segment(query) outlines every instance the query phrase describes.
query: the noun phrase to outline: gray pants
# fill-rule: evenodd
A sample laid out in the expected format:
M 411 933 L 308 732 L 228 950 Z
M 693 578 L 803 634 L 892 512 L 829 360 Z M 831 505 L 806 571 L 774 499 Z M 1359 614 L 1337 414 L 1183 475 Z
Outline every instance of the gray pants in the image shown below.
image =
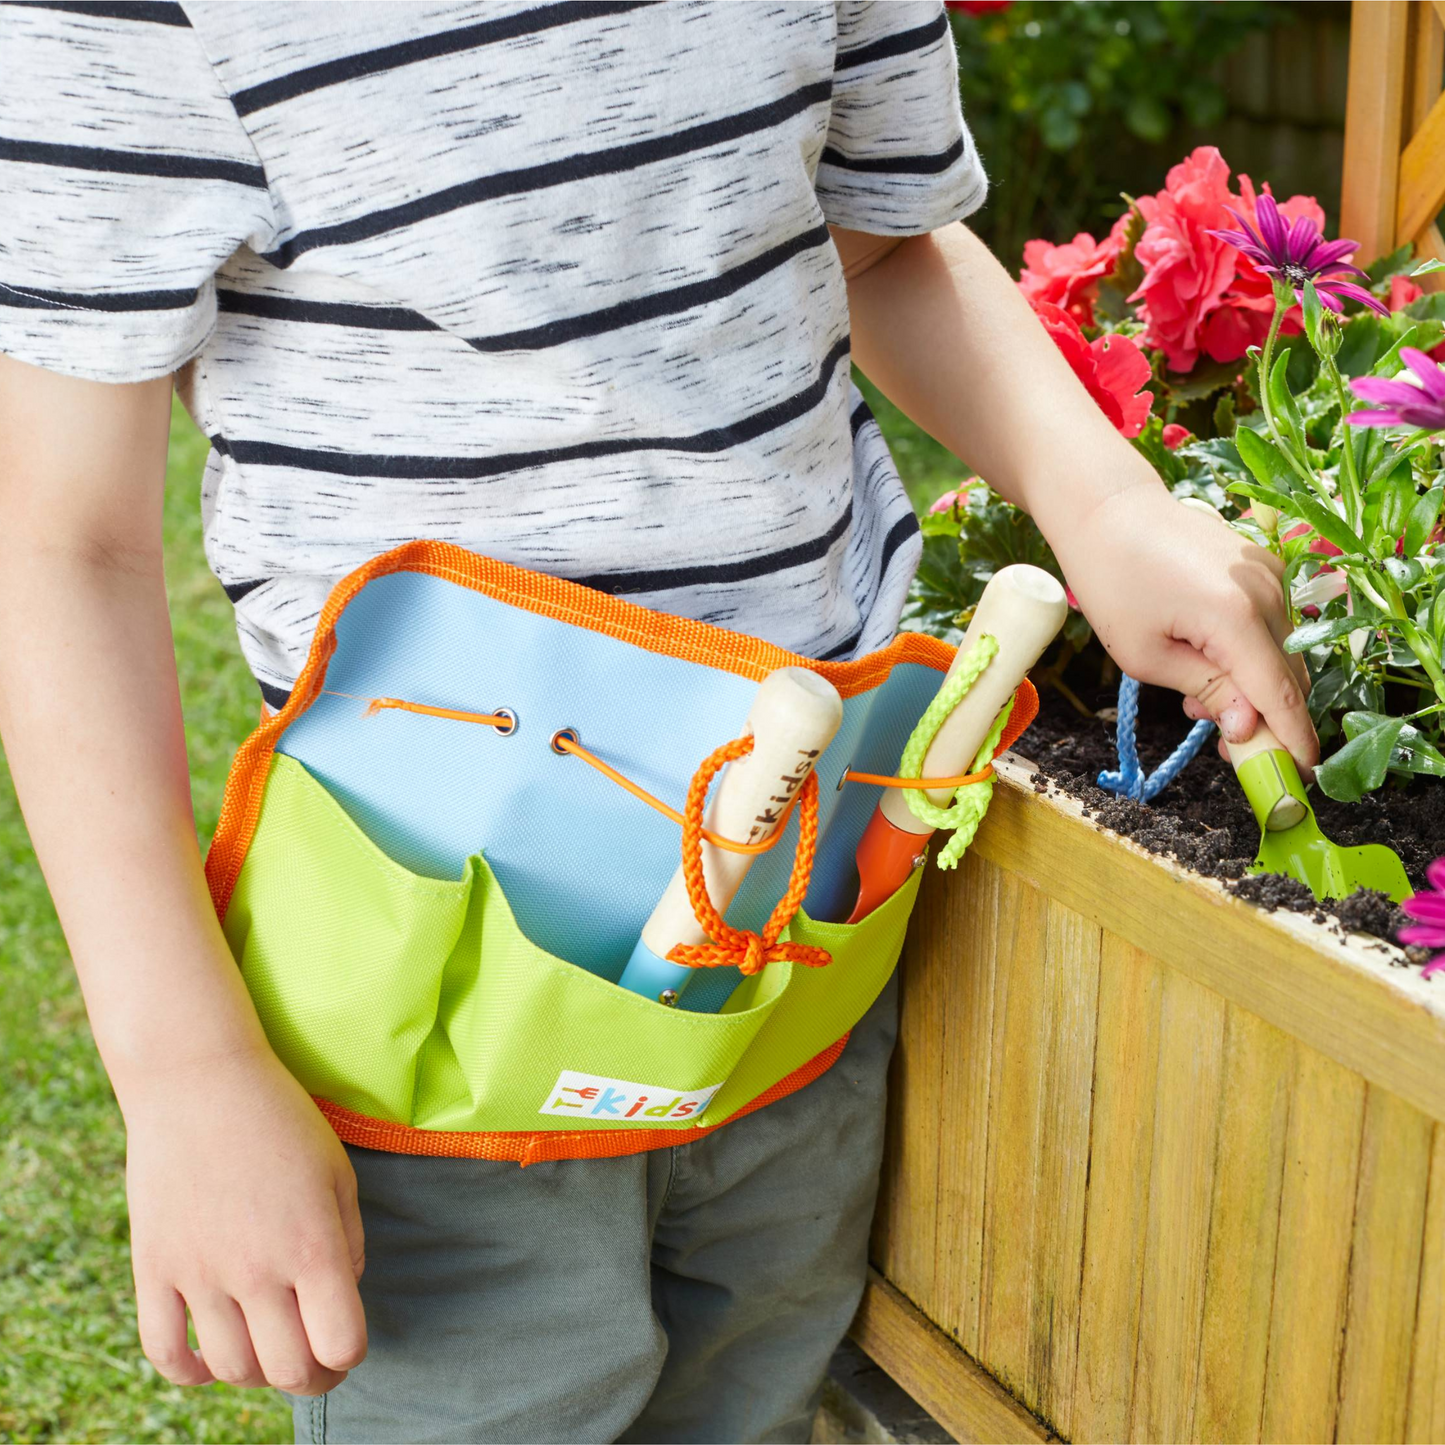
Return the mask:
M 406 1156 L 352 1149 L 366 1230 L 367 1267 L 361 1285 L 371 1345 L 365 1362 L 326 1397 L 292 1401 L 298 1442 L 784 1442 L 808 1440 L 823 1375 L 860 1299 L 881 1154 L 887 1066 L 896 1034 L 896 982 L 890 982 L 830 1071 L 797 1093 L 687 1145 L 618 1159 L 517 1164 Z

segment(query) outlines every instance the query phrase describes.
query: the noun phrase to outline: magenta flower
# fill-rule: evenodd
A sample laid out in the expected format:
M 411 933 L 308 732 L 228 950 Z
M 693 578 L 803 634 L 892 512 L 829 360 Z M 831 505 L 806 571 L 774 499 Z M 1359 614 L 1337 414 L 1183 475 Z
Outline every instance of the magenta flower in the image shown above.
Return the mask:
M 1351 381 L 1352 390 L 1362 399 L 1376 404 L 1381 409 L 1353 412 L 1346 417 L 1346 422 L 1359 426 L 1403 426 L 1435 431 L 1445 430 L 1445 373 L 1424 353 L 1415 348 L 1404 347 L 1399 354 L 1416 383 L 1398 378 L 1365 377 Z
M 1302 216 L 1289 227 L 1272 196 L 1266 193 L 1259 196 L 1255 206 L 1258 231 L 1233 207 L 1226 207 L 1244 230 L 1212 230 L 1208 233 L 1231 244 L 1271 275 L 1278 276 L 1301 296 L 1305 283 L 1313 281 L 1321 304 L 1338 313 L 1343 311 L 1341 297 L 1352 299 L 1384 315 L 1390 314 L 1385 303 L 1361 286 L 1340 278 L 1346 274 L 1367 278 L 1367 272 L 1342 260 L 1359 248 L 1357 242 L 1343 238 L 1326 243 L 1313 220 Z
M 1445 950 L 1445 857 L 1431 863 L 1426 870 L 1429 887 L 1416 893 L 1401 904 L 1404 911 L 1420 922 L 1400 929 L 1396 936 L 1401 943 Z M 1423 975 L 1428 976 L 1435 972 L 1445 970 L 1445 952 L 1439 952 L 1424 966 Z

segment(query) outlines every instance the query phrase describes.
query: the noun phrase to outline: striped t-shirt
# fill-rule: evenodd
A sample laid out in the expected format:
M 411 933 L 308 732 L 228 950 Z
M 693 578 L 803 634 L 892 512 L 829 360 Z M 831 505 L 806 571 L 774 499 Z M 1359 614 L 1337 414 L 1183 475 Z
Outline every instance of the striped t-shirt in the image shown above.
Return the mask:
M 241 644 L 269 702 L 282 702 L 303 663 L 322 601 L 338 577 L 397 543 L 425 536 L 763 638 L 816 658 L 844 658 L 884 644 L 894 632 L 920 546 L 917 527 L 879 430 L 850 380 L 847 290 L 826 223 L 886 235 L 919 234 L 962 219 L 982 202 L 986 182 L 960 111 L 952 37 L 940 3 L 689 3 L 196 3 L 0 3 L 0 351 L 56 371 L 115 383 L 179 372 L 180 395 L 212 442 L 201 495 L 208 560 L 236 606 Z

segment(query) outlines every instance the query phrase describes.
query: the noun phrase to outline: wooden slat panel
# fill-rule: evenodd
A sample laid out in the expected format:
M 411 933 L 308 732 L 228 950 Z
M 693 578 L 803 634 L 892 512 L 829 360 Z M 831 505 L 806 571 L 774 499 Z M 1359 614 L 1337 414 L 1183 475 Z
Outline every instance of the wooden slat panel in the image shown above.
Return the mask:
M 1101 946 L 1101 929 L 1076 914 L 1055 904 L 1049 905 L 1045 954 L 1037 961 L 1050 990 L 1043 1093 L 1029 1286 L 1031 1345 L 1026 1402 L 1044 1418 L 1055 1423 L 1071 1418 L 1080 1326 L 1080 1308 Z
M 981 1367 L 935 1327 L 912 1304 L 877 1273 L 872 1271 L 850 1333 L 858 1345 L 964 1445 L 1014 1445 L 1018 1442 L 1045 1442 L 1056 1438 L 1003 1389 Z
M 1419 1302 L 1414 1341 L 1406 1439 L 1424 1445 L 1445 1440 L 1445 1126 L 1435 1125 L 1421 1271 Z
M 1311 1049 L 1298 1048 L 1286 1142 L 1261 1438 L 1272 1442 L 1313 1442 L 1333 1439 L 1337 1404 L 1340 1345 L 1344 1325 L 1365 1089 L 1363 1081 Z
M 1295 1051 L 1294 1041 L 1246 1012 L 1230 1006 L 1226 1038 L 1223 1098 L 1211 1225 L 1198 1392 L 1193 1437 L 1200 1441 L 1258 1441 L 1263 1408 L 1280 1207 Z
M 1391 967 L 1387 954 L 1376 947 L 1348 941 L 1298 915 L 1267 914 L 1231 896 L 1218 884 L 1186 872 L 1094 827 L 1071 799 L 1035 796 L 1026 781 L 1032 770 L 1017 762 L 1001 762 L 993 803 L 974 845 L 982 857 L 1018 874 L 1070 908 L 1436 1118 L 1445 1117 L 1445 998 L 1415 971 Z
M 1223 999 L 1173 971 L 1166 978 L 1160 1016 L 1160 1053 L 1146 1241 L 1130 1439 L 1150 1441 L 1190 1440 L 1197 1379 L 1220 1110 L 1226 1009 Z
M 1034 1223 L 1044 1092 L 1044 1062 L 1049 1021 L 1049 993 L 1047 944 L 1049 904 L 1044 894 L 1006 873 L 998 889 L 999 945 L 995 982 L 992 1074 L 986 1192 L 988 1205 L 983 1251 L 979 1360 L 1013 1393 L 1027 1402 L 1036 1397 L 1037 1381 L 1031 1375 L 1032 1349 L 1031 1285 Z
M 1371 1088 L 1367 1095 L 1350 1273 L 1350 1289 L 1336 1437 L 1340 1441 L 1394 1442 L 1404 1440 L 1412 1341 L 1416 1317 L 1433 1123 L 1418 1111 L 1383 1090 Z
M 986 1179 L 998 909 L 999 870 L 970 852 L 961 863 L 957 886 L 938 884 L 951 900 L 945 943 L 955 959 L 955 976 L 945 1005 L 942 1104 L 939 1122 L 938 1235 L 939 1261 L 931 1313 L 971 1355 L 978 1353 L 983 1243 L 986 1213 Z
M 1396 200 L 1404 114 L 1405 58 L 1408 27 L 1408 0 L 1355 0 L 1351 14 L 1350 54 L 1340 232 L 1357 239 L 1362 247 L 1355 260 L 1362 265 L 1394 249 L 1395 242 Z
M 1407 55 L 1410 67 L 1406 113 L 1406 133 L 1411 136 L 1420 129 L 1436 99 L 1440 95 L 1445 77 L 1445 25 L 1433 4 L 1417 3 L 1411 6 L 1409 37 L 1407 41 Z
M 917 902 L 900 968 L 902 992 L 899 1036 L 890 1076 L 888 1138 L 879 1211 L 874 1227 L 872 1256 L 887 1276 L 917 1301 L 927 1302 L 935 1280 L 939 1120 L 944 1050 L 943 1017 L 958 968 L 949 941 L 950 889 L 924 888 Z
M 1090 1167 L 1076 1380 L 1072 1417 L 1055 1419 L 1060 1429 L 1074 1441 L 1120 1441 L 1128 1436 L 1148 1214 L 1159 1041 L 1159 1017 L 1165 971 L 1147 954 L 1106 932 L 1102 941 Z
M 1399 159 L 1398 186 L 1395 233 L 1400 243 L 1413 239 L 1435 220 L 1445 203 L 1445 96 L 1436 100 L 1423 123 L 1411 139 Z

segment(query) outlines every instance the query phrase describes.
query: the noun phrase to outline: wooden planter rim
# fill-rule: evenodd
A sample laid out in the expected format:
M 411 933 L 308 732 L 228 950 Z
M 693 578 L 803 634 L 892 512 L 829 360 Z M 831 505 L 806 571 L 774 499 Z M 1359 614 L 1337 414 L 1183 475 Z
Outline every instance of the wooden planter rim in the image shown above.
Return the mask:
M 1264 911 L 1230 894 L 1224 887 L 1094 825 L 1072 797 L 1035 794 L 1030 782 L 1035 767 L 1014 753 L 996 761 L 999 782 L 989 814 L 973 846 L 981 857 L 1013 872 L 1059 902 L 1439 1120 L 1445 1120 L 1445 979 L 1425 980 L 1393 946 L 1357 935 L 1347 937 L 1300 914 Z

